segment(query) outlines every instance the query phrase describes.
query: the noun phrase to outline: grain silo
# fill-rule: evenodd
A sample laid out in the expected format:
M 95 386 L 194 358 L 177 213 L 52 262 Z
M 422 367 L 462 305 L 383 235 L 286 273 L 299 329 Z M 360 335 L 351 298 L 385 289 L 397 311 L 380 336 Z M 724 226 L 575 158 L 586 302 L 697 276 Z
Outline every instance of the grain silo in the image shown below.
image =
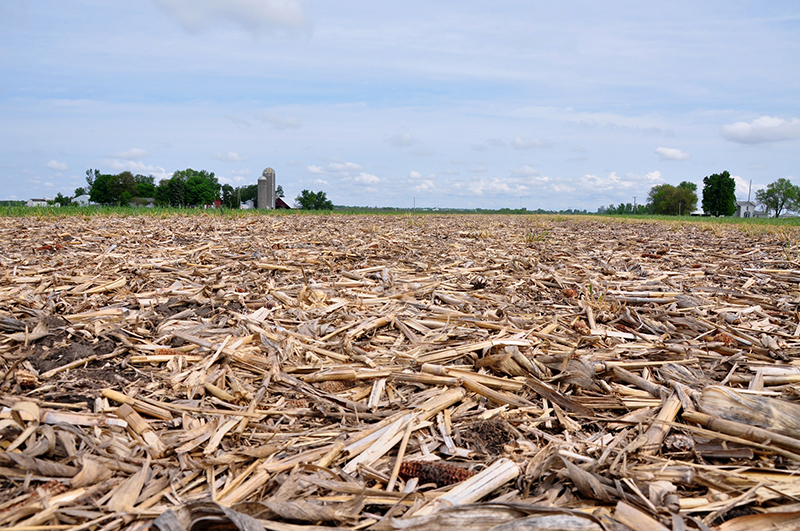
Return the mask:
M 262 176 L 258 179 L 257 202 L 257 209 L 275 209 L 275 199 L 276 181 L 274 169 L 268 167 L 262 172 Z

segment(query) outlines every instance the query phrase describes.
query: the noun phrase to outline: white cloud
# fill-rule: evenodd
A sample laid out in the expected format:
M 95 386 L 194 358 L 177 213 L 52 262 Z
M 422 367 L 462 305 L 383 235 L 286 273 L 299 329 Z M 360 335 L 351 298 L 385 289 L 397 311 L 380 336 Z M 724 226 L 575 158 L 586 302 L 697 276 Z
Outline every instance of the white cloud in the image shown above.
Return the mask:
M 152 175 L 156 178 L 156 182 L 161 179 L 167 179 L 172 175 L 163 168 L 145 164 L 141 162 L 133 161 L 120 161 L 116 159 L 111 159 L 104 162 L 114 171 L 120 172 L 125 171 L 130 171 L 136 174 Z
M 516 136 L 512 141 L 513 148 L 520 149 L 541 148 L 550 147 L 550 144 L 547 142 L 539 139 L 535 139 L 525 140 L 520 136 Z
M 359 171 L 363 169 L 362 165 L 358 163 L 348 162 L 342 162 L 336 161 L 330 163 L 328 167 L 330 171 L 344 172 L 355 171 Z
M 425 186 L 425 183 L 430 183 L 431 187 L 432 187 L 433 182 L 436 178 L 436 174 L 432 173 L 424 177 L 420 172 L 414 171 L 409 172 L 409 178 L 422 183 L 416 186 Z
M 218 160 L 226 162 L 243 162 L 249 159 L 248 157 L 244 157 L 239 154 L 235 152 L 229 152 L 225 154 L 218 153 L 213 156 Z
M 51 160 L 45 165 L 49 168 L 61 172 L 65 172 L 69 171 L 69 167 L 67 163 L 59 162 L 55 160 Z
M 477 166 L 479 167 L 474 167 L 469 169 L 468 171 L 472 173 L 479 173 L 486 172 L 487 170 L 487 168 L 482 166 Z
M 580 185 L 584 190 L 603 191 L 609 191 L 623 189 L 644 189 L 648 190 L 655 183 L 662 181 L 660 171 L 653 171 L 644 175 L 640 175 L 629 173 L 620 176 L 615 172 L 610 172 L 607 177 L 599 177 L 593 174 L 586 174 L 580 180 Z
M 515 195 L 513 196 L 527 195 L 528 187 L 524 185 L 510 181 L 500 179 L 496 178 L 474 180 L 467 183 L 458 183 L 457 188 L 466 187 L 468 193 L 472 195 L 477 195 L 479 196 L 488 195 L 492 196 L 497 195 Z
M 282 130 L 292 128 L 298 128 L 302 125 L 298 118 L 286 118 L 280 117 L 267 113 L 259 113 L 256 117 L 261 121 L 273 125 L 277 130 Z
M 326 170 L 321 167 L 315 165 L 311 165 L 307 167 L 308 171 L 313 174 L 327 174 Z
M 353 178 L 355 181 L 367 184 L 374 184 L 380 182 L 380 178 L 374 175 L 363 172 L 362 171 L 359 175 Z
M 223 2 L 216 0 L 153 0 L 165 13 L 173 18 L 189 33 L 199 33 L 217 27 L 221 21 L 230 22 L 254 34 L 271 32 L 278 28 L 289 28 L 301 26 L 305 23 L 302 1 L 298 0 L 227 0 Z
M 417 141 L 413 136 L 407 133 L 395 135 L 388 139 L 389 144 L 396 147 L 407 147 L 415 144 Z
M 321 179 L 315 179 L 313 182 L 316 184 L 325 185 L 329 185 L 329 182 L 325 180 Z
M 486 144 L 493 147 L 503 147 L 506 145 L 504 140 L 497 138 L 491 138 L 486 140 Z
M 237 185 L 246 181 L 251 181 L 251 177 L 252 171 L 248 168 L 243 168 L 229 171 L 228 176 L 224 176 L 218 175 L 218 178 L 221 184 L 235 184 Z
M 44 182 L 43 185 L 44 186 L 48 188 L 53 188 L 55 186 L 54 183 L 47 181 L 48 182 Z
M 422 192 L 432 192 L 435 188 L 434 181 L 425 179 L 427 180 L 422 180 L 419 184 L 414 187 L 415 191 Z
M 539 171 L 528 165 L 525 165 L 521 168 L 511 169 L 511 173 L 517 176 L 539 176 Z
M 145 150 L 137 148 L 132 148 L 132 149 L 125 151 L 117 153 L 111 155 L 111 157 L 124 159 L 129 160 L 139 160 L 147 156 L 148 152 Z
M 568 184 L 562 183 L 553 183 L 550 188 L 554 192 L 557 194 L 570 193 L 577 191 L 575 187 Z
M 737 199 L 746 200 L 748 196 L 748 191 L 750 194 L 750 200 L 755 202 L 756 201 L 755 197 L 758 190 L 765 189 L 767 185 L 754 183 L 750 189 L 750 181 L 738 175 L 733 175 L 732 177 L 735 183 L 735 192 Z M 701 182 L 698 186 L 698 191 L 702 194 L 703 183 Z
M 800 138 L 800 119 L 794 118 L 788 121 L 777 117 L 762 116 L 754 120 L 750 123 L 742 122 L 738 122 L 722 126 L 721 131 L 721 135 L 725 138 L 732 141 L 745 144 L 755 144 L 788 140 Z
M 690 158 L 692 156 L 690 154 L 674 148 L 658 147 L 654 152 L 659 155 L 662 161 L 666 160 L 679 161 L 685 160 Z

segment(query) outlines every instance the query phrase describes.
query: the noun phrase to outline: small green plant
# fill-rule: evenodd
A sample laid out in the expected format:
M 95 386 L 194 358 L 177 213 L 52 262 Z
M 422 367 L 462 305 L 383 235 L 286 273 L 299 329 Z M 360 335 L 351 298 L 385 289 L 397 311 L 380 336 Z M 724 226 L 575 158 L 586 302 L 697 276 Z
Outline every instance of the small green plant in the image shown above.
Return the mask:
M 783 250 L 784 259 L 790 262 L 794 260 L 797 256 L 797 248 L 796 243 L 793 248 L 792 241 L 787 241 L 785 246 Z
M 550 234 L 550 230 L 537 231 L 530 230 L 525 233 L 524 239 L 526 243 L 530 244 L 536 242 L 545 242 L 549 240 Z

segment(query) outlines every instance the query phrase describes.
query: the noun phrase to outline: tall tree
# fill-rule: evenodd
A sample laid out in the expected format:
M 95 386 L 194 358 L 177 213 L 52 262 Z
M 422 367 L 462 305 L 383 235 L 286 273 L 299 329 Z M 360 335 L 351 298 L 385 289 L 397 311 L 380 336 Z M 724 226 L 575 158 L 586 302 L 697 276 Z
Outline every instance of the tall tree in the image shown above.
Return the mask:
M 735 182 L 727 170 L 719 174 L 713 174 L 704 178 L 704 182 L 702 206 L 705 213 L 714 216 L 730 216 L 736 211 Z
M 759 203 L 764 205 L 768 212 L 774 211 L 775 218 L 779 218 L 784 209 L 791 210 L 797 210 L 800 202 L 800 187 L 792 184 L 788 179 L 781 178 L 776 181 L 767 185 L 767 189 L 756 191 L 756 198 Z

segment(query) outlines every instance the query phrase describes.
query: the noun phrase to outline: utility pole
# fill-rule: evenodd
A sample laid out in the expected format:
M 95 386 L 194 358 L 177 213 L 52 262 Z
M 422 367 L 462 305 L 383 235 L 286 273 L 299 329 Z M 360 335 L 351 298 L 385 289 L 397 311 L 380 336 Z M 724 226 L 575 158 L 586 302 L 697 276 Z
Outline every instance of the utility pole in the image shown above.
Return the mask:
M 633 208 L 633 212 L 635 215 L 636 211 L 636 207 L 637 207 L 636 203 L 637 197 L 635 196 L 632 198 L 634 199 Z

